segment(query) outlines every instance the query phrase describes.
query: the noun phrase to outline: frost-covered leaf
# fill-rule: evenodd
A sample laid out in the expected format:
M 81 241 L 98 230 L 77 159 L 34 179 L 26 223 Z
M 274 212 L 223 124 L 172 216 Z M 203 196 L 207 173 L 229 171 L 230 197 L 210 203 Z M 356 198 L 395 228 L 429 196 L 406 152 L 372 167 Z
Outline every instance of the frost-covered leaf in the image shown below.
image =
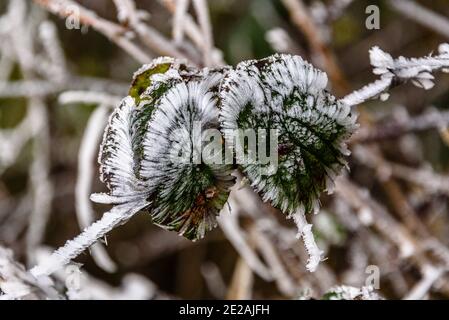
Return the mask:
M 332 188 L 332 181 L 341 171 L 346 162 L 344 158 L 348 153 L 344 142 L 356 128 L 356 117 L 346 105 L 339 102 L 325 90 L 327 83 L 327 76 L 297 56 L 283 55 L 275 55 L 265 59 L 240 63 L 235 70 L 228 73 L 222 85 L 220 94 L 222 101 L 220 116 L 223 130 L 248 129 L 278 129 L 278 170 L 270 174 L 262 174 L 261 167 L 266 166 L 259 163 L 245 163 L 240 166 L 256 190 L 262 194 L 264 201 L 269 201 L 276 207 L 290 215 L 298 211 L 303 212 L 317 211 L 318 205 L 318 197 L 323 190 Z
M 216 226 L 216 217 L 226 201 L 234 179 L 231 175 L 231 166 L 223 164 L 206 164 L 202 156 L 205 140 L 206 129 L 214 129 L 220 139 L 218 116 L 218 85 L 222 77 L 222 71 L 205 71 L 202 77 L 174 83 L 171 88 L 164 93 L 158 103 L 151 119 L 148 123 L 143 144 L 143 159 L 141 163 L 140 176 L 150 182 L 152 192 L 150 197 L 152 204 L 149 210 L 155 223 L 169 230 L 175 230 L 181 235 L 193 240 L 204 237 L 205 232 Z
M 159 58 L 137 71 L 129 95 L 114 112 L 106 129 L 99 157 L 101 177 L 110 191 L 110 195 L 93 195 L 92 199 L 97 202 L 116 203 L 148 199 L 151 204 L 148 209 L 155 223 L 170 230 L 174 230 L 190 239 L 202 238 L 205 232 L 216 225 L 215 218 L 225 203 L 233 180 L 229 166 L 219 165 L 207 165 L 201 160 L 202 136 L 204 129 L 215 129 L 220 140 L 218 113 L 218 85 L 226 68 L 218 70 L 199 70 L 189 66 L 182 62 L 171 58 Z M 198 161 L 181 162 L 172 155 L 181 151 L 192 156 L 199 153 Z M 195 137 L 194 127 L 198 121 L 200 137 Z
M 133 117 L 135 113 L 135 105 L 133 99 L 128 95 L 114 111 L 111 115 L 103 137 L 98 160 L 100 164 L 100 180 L 105 183 L 110 191 L 110 196 L 118 198 L 117 202 L 126 202 L 145 192 L 145 184 L 135 176 L 135 163 L 136 161 L 133 150 L 133 137 L 131 125 Z M 97 199 L 102 202 L 99 197 L 97 195 Z
M 200 77 L 200 71 L 180 60 L 167 57 L 162 57 L 153 60 L 150 64 L 145 65 L 138 70 L 134 75 L 129 94 L 133 97 L 136 103 L 135 111 L 131 122 L 130 129 L 132 131 L 133 139 L 132 143 L 134 152 L 137 159 L 135 171 L 139 172 L 139 162 L 143 156 L 142 141 L 148 126 L 147 125 L 155 109 L 155 106 L 163 95 L 175 84 L 182 81 L 188 81 L 191 79 Z

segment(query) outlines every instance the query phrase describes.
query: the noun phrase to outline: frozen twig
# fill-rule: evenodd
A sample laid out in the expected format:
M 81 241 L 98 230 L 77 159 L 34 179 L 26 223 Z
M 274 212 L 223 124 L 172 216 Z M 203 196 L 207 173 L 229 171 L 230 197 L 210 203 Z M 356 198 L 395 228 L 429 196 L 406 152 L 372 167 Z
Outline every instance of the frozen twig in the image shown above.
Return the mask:
M 407 258 L 414 254 L 417 250 L 417 245 L 418 245 L 412 236 L 403 226 L 396 222 L 389 212 L 380 204 L 372 198 L 368 192 L 358 187 L 353 183 L 343 177 L 339 177 L 336 182 L 336 192 L 350 204 L 354 208 L 360 212 L 364 211 L 368 214 L 372 216 L 369 220 L 369 223 L 374 225 L 376 229 L 399 248 L 401 258 Z
M 44 96 L 58 92 L 59 88 L 51 82 L 44 80 L 17 80 L 19 81 L 4 82 L 0 82 L 0 97 L 3 98 L 31 97 L 32 96 L 36 97 L 40 96 Z
M 337 286 L 331 289 L 326 293 L 325 297 L 331 300 L 379 300 L 382 298 L 378 294 L 374 292 L 373 288 L 369 287 L 365 287 L 359 288 L 344 285 L 340 286 Z
M 160 294 L 156 285 L 145 277 L 139 274 L 130 273 L 125 275 L 122 279 L 119 287 L 112 286 L 109 284 L 93 277 L 93 276 L 80 271 L 80 287 L 68 288 L 67 293 L 70 300 L 150 300 L 157 299 Z
M 449 72 L 449 44 L 444 43 L 439 46 L 439 54 L 434 56 L 430 55 L 422 58 L 410 58 L 400 57 L 394 60 L 391 55 L 383 51 L 378 47 L 373 47 L 370 51 L 370 59 L 374 74 L 381 76 L 381 79 L 365 86 L 359 90 L 352 92 L 341 100 L 348 105 L 353 106 L 360 104 L 368 100 L 379 96 L 383 100 L 388 98 L 388 89 L 399 84 L 410 80 L 416 86 L 428 90 L 434 86 L 433 77 L 432 72 L 438 70 L 445 72 Z
M 189 0 L 177 0 L 176 3 L 176 9 L 173 18 L 173 38 L 175 43 L 177 44 L 181 44 L 183 40 L 185 29 L 185 19 L 189 4 Z
M 126 94 L 128 86 L 122 85 L 121 83 L 99 78 L 69 76 L 66 81 L 55 83 L 52 81 L 38 79 L 30 80 L 21 80 L 5 82 L 0 82 L 0 98 L 36 97 L 43 97 L 56 94 L 66 90 L 86 90 L 95 91 L 106 90 L 111 93 L 119 93 L 122 95 Z
M 30 132 L 32 132 L 33 144 L 33 160 L 30 169 L 29 176 L 33 199 L 30 219 L 26 237 L 26 242 L 27 256 L 30 262 L 34 261 L 35 248 L 41 243 L 44 238 L 46 226 L 50 213 L 53 194 L 53 188 L 49 177 L 50 169 L 50 133 L 48 123 L 47 107 L 41 98 L 31 96 L 28 100 L 28 114 L 32 115 L 29 119 Z M 22 75 L 25 80 L 32 81 L 36 78 L 33 62 L 31 58 L 35 55 L 33 32 L 30 32 L 36 23 L 35 19 L 26 19 L 27 9 L 26 3 L 22 0 L 10 1 L 8 9 L 8 15 L 10 19 L 10 25 L 14 30 L 14 36 L 10 37 L 13 50 L 17 55 L 17 61 Z
M 49 177 L 50 171 L 50 134 L 48 126 L 48 116 L 46 107 L 40 99 L 30 99 L 29 108 L 36 109 L 37 115 L 31 123 L 35 127 L 34 131 L 37 132 L 34 140 L 33 149 L 33 161 L 30 170 L 30 177 L 31 187 L 33 191 L 33 203 L 32 212 L 29 221 L 29 226 L 27 232 L 27 253 L 30 263 L 34 261 L 35 248 L 43 241 L 47 224 L 51 210 L 51 206 L 53 195 L 53 187 Z
M 43 21 L 39 27 L 39 36 L 43 45 L 45 52 L 48 57 L 43 65 L 40 66 L 41 69 L 48 74 L 48 79 L 51 81 L 56 83 L 65 81 L 68 74 L 66 64 L 65 57 L 58 38 L 56 26 L 52 22 L 48 21 Z
M 189 37 L 195 46 L 200 49 L 203 49 L 206 44 L 205 43 L 204 38 L 202 32 L 200 28 L 194 20 L 190 14 L 186 13 L 183 20 L 185 34 Z M 224 63 L 220 50 L 216 48 L 212 49 L 211 57 L 213 60 L 213 65 L 223 65 Z M 175 14 L 177 9 L 178 5 L 175 0 L 160 0 L 165 7 L 173 14 Z
M 277 251 L 275 247 L 269 238 L 269 237 L 255 227 L 251 230 L 253 237 L 254 241 L 256 244 L 263 257 L 271 269 L 271 271 L 279 289 L 284 295 L 288 297 L 292 297 L 296 294 L 298 290 L 294 283 L 294 281 L 285 269 L 280 259 Z
M 119 22 L 123 25 L 131 24 L 130 23 L 132 20 L 134 24 L 134 22 L 139 20 L 140 18 L 138 14 L 134 0 L 113 0 L 115 7 L 116 5 L 117 11 L 117 17 Z
M 346 11 L 347 7 L 349 7 L 354 0 L 333 0 L 327 5 L 321 1 L 314 1 L 310 4 L 309 11 L 312 17 L 315 22 L 320 28 L 320 32 L 326 42 L 330 42 L 332 39 L 332 31 L 331 24 L 342 16 Z
M 322 33 L 321 34 L 320 29 L 312 18 L 308 8 L 302 0 L 282 0 L 282 2 L 288 11 L 292 22 L 303 32 L 311 46 L 313 53 L 317 55 L 317 61 L 329 75 L 331 82 L 339 92 L 346 92 L 348 84 L 342 73 L 334 55 L 327 45 Z
M 293 40 L 284 29 L 280 28 L 274 28 L 265 33 L 265 38 L 269 43 L 274 50 L 280 53 L 289 53 L 298 55 L 303 56 L 305 55 L 303 51 Z
M 345 10 L 355 1 L 351 0 L 333 0 L 327 5 L 320 1 L 315 1 L 311 3 L 310 11 L 315 21 L 321 25 L 329 24 L 341 17 L 345 12 Z
M 297 237 L 302 238 L 309 257 L 308 263 L 307 263 L 306 267 L 308 271 L 312 272 L 316 271 L 319 264 L 323 259 L 323 250 L 319 249 L 315 241 L 314 236 L 312 232 L 312 224 L 308 223 L 303 212 L 298 212 L 292 216 L 295 223 L 297 225 L 298 231 Z
M 30 109 L 25 117 L 15 128 L 11 129 L 0 130 L 0 148 L 3 152 L 0 152 L 0 174 L 7 168 L 15 162 L 25 144 L 36 134 L 36 129 L 40 129 L 36 125 L 32 126 L 33 119 L 39 119 L 38 117 L 37 110 Z
M 429 192 L 433 193 L 437 192 L 449 195 L 449 178 L 445 175 L 436 173 L 430 167 L 414 168 L 400 164 L 387 161 L 382 159 L 366 147 L 358 146 L 353 150 L 354 157 L 364 164 L 376 170 L 385 177 L 386 176 L 391 175 L 414 184 L 421 186 Z

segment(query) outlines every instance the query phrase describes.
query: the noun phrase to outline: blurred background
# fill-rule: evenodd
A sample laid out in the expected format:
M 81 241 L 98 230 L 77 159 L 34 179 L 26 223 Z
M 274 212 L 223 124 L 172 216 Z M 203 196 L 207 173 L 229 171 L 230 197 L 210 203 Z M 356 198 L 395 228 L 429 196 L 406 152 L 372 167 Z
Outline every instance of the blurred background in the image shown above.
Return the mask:
M 298 54 L 329 74 L 331 92 L 340 97 L 376 79 L 369 61 L 369 48 L 378 46 L 393 56 L 420 57 L 437 51 L 439 44 L 449 40 L 449 1 L 336 1 L 206 0 L 213 34 L 209 62 L 202 58 L 208 41 L 201 44 L 202 35 L 190 31 L 186 22 L 180 36 L 175 14 L 202 31 L 201 11 L 188 1 L 185 12 L 175 10 L 183 1 L 136 0 L 137 22 L 117 10 L 116 0 L 87 0 L 75 2 L 102 19 L 100 24 L 96 23 L 76 28 L 76 21 L 67 21 L 67 13 L 51 7 L 52 1 L 1 0 L 0 9 L 0 246 L 11 249 L 16 260 L 31 268 L 43 255 L 79 234 L 80 230 L 110 208 L 86 201 L 89 193 L 107 191 L 99 179 L 96 159 L 99 141 L 109 113 L 120 98 L 126 96 L 132 76 L 145 60 L 164 55 L 179 54 L 200 65 L 236 64 L 245 59 L 262 58 L 277 52 Z M 107 242 L 76 259 L 87 279 L 80 297 L 167 298 L 201 299 L 230 298 L 278 299 L 320 298 L 332 287 L 342 285 L 363 287 L 370 276 L 379 270 L 378 294 L 385 298 L 448 299 L 449 235 L 449 135 L 445 127 L 449 121 L 449 75 L 436 73 L 435 88 L 423 90 L 409 84 L 393 89 L 388 101 L 374 100 L 359 107 L 361 129 L 351 142 L 350 171 L 332 196 L 322 195 L 322 211 L 312 219 L 317 243 L 327 258 L 313 274 L 306 270 L 307 257 L 302 241 L 295 239 L 295 225 L 281 213 L 258 201 L 249 190 L 240 190 L 236 198 L 235 219 L 211 232 L 202 241 L 192 242 L 152 225 L 148 213 L 140 213 L 108 235 Z M 367 7 L 374 4 L 379 10 L 379 29 L 367 29 Z M 143 22 L 152 38 L 147 39 L 137 31 Z M 122 39 L 137 46 L 144 56 L 132 52 Z M 236 231 L 245 243 L 244 251 L 236 238 Z M 133 290 L 132 284 L 145 291 Z

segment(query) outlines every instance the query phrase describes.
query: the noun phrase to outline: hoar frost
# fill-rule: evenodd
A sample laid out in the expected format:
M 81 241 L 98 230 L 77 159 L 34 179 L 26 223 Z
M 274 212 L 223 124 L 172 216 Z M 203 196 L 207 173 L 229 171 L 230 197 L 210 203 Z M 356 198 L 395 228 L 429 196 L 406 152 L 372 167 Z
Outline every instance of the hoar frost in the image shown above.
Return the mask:
M 230 171 L 236 168 L 241 170 L 256 191 L 267 201 L 294 219 L 298 227 L 298 236 L 303 238 L 310 257 L 307 267 L 313 272 L 322 258 L 323 252 L 315 245 L 311 225 L 306 222 L 305 214 L 318 211 L 320 193 L 325 190 L 332 192 L 333 181 L 345 165 L 346 148 L 345 141 L 356 128 L 356 117 L 347 105 L 337 100 L 326 91 L 327 76 L 297 56 L 275 54 L 265 59 L 241 62 L 235 69 L 200 70 L 172 58 L 159 58 L 139 70 L 135 75 L 130 94 L 112 116 L 105 135 L 100 155 L 102 179 L 110 189 L 109 197 L 94 195 L 93 200 L 115 203 L 145 198 L 149 203 L 146 208 L 155 224 L 193 240 L 200 238 L 217 224 L 215 218 L 225 204 L 234 179 Z M 234 136 L 229 132 L 244 129 L 275 131 L 277 135 L 277 168 L 270 171 L 270 163 L 233 161 L 233 165 L 205 163 L 201 157 L 203 129 L 220 129 L 225 146 L 233 144 L 228 138 Z M 187 154 L 187 162 L 173 161 L 173 154 Z M 199 132 L 194 130 L 194 123 L 201 123 Z M 270 139 L 266 139 L 266 150 L 270 150 Z
M 135 73 L 129 94 L 111 114 L 99 152 L 100 177 L 110 191 L 90 196 L 93 201 L 115 205 L 101 219 L 87 228 L 78 236 L 53 253 L 48 261 L 33 268 L 32 272 L 34 276 L 48 275 L 60 268 L 114 228 L 124 223 L 140 210 L 148 211 L 154 223 L 192 240 L 201 238 L 216 225 L 216 217 L 225 205 L 231 188 L 235 181 L 232 170 L 240 170 L 263 199 L 282 211 L 298 225 L 298 237 L 302 238 L 309 255 L 307 269 L 314 272 L 324 253 L 315 244 L 311 224 L 307 223 L 305 214 L 318 211 L 320 193 L 325 190 L 332 191 L 333 181 L 346 164 L 345 157 L 348 153 L 344 142 L 356 128 L 356 118 L 347 104 L 337 100 L 326 91 L 327 76 L 297 56 L 275 54 L 265 59 L 242 62 L 235 68 L 199 69 L 177 59 L 161 57 L 144 66 Z M 231 153 L 231 164 L 223 158 L 223 164 L 206 161 L 201 152 L 205 144 L 204 131 L 210 129 L 216 130 L 223 149 L 228 150 L 230 131 L 246 129 L 276 133 L 276 168 L 272 171 L 271 162 L 241 162 Z M 266 137 L 258 149 L 272 150 L 274 146 L 271 137 Z M 175 161 L 180 153 L 187 161 Z

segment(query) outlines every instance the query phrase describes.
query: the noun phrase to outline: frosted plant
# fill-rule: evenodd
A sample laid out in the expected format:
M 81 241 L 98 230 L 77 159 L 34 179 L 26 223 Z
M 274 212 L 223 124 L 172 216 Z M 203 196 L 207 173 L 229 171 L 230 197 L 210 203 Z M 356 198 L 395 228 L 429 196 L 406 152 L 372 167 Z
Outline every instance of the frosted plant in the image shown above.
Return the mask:
M 193 240 L 204 237 L 205 232 L 216 226 L 216 218 L 228 198 L 229 190 L 233 183 L 234 178 L 231 174 L 231 166 L 223 164 L 206 164 L 202 158 L 202 152 L 206 139 L 207 129 L 219 129 L 217 101 L 218 84 L 222 77 L 220 72 L 205 70 L 201 79 L 193 79 L 188 82 L 180 82 L 175 84 L 161 100 L 151 120 L 148 124 L 148 130 L 143 140 L 143 157 L 141 164 L 140 176 L 150 184 L 150 189 L 154 190 L 150 196 L 152 204 L 149 209 L 155 223 L 170 230 L 175 230 L 189 239 Z M 182 159 L 176 160 L 178 153 L 182 155 Z M 221 134 L 217 139 L 221 139 Z M 199 127 L 195 128 L 196 123 Z
M 253 188 L 262 195 L 262 199 L 285 212 L 289 217 L 293 216 L 310 256 L 308 268 L 313 272 L 321 259 L 322 252 L 315 245 L 311 231 L 311 227 L 304 218 L 304 214 L 311 212 L 317 213 L 319 208 L 319 195 L 323 190 L 332 191 L 334 179 L 346 164 L 344 157 L 349 153 L 344 142 L 356 128 L 356 116 L 351 113 L 350 107 L 338 101 L 325 90 L 327 83 L 327 76 L 297 56 L 283 55 L 274 55 L 265 59 L 242 62 L 226 76 L 221 88 L 222 103 L 220 117 L 226 138 L 230 136 L 225 132 L 240 129 L 276 129 L 278 133 L 278 169 L 274 172 L 266 174 L 270 170 L 260 170 L 265 165 L 258 162 L 241 164 L 242 171 L 250 181 Z
M 170 162 L 171 147 L 182 146 L 191 158 L 199 146 L 191 141 L 193 121 L 200 122 L 202 129 L 211 128 L 218 129 L 218 84 L 221 78 L 221 71 L 195 70 L 176 60 L 169 58 L 160 58 L 136 72 L 129 96 L 124 98 L 120 105 L 112 114 L 105 132 L 99 155 L 101 179 L 109 189 L 109 193 L 93 194 L 91 198 L 96 202 L 116 205 L 108 212 L 101 219 L 87 228 L 78 236 L 53 253 L 49 259 L 31 270 L 35 276 L 50 274 L 67 263 L 115 227 L 123 223 L 142 209 L 147 209 L 157 224 L 170 230 L 175 230 L 190 239 L 194 240 L 203 237 L 205 232 L 216 225 L 215 217 L 226 201 L 233 179 L 227 166 L 209 166 L 200 161 L 199 163 L 190 162 L 186 163 Z M 181 129 L 184 134 L 180 135 L 177 129 Z
M 227 67 L 219 69 L 197 69 L 173 58 L 158 58 L 135 73 L 129 94 L 111 116 L 103 138 L 99 156 L 101 179 L 109 189 L 109 193 L 93 194 L 91 198 L 96 202 L 116 205 L 102 219 L 89 227 L 79 236 L 54 253 L 48 263 L 32 269 L 35 275 L 50 273 L 73 258 L 117 225 L 124 222 L 140 210 L 148 210 L 154 223 L 166 229 L 175 231 L 191 240 L 202 238 L 206 232 L 216 226 L 216 217 L 226 203 L 234 178 L 231 173 L 234 168 L 241 169 L 264 201 L 268 201 L 294 219 L 298 227 L 298 237 L 302 237 L 310 257 L 307 268 L 314 272 L 324 253 L 316 246 L 310 225 L 304 214 L 318 211 L 320 193 L 325 190 L 332 191 L 333 181 L 345 165 L 344 156 L 348 154 L 344 142 L 356 128 L 356 118 L 348 106 L 338 101 L 326 91 L 327 75 L 303 61 L 299 56 L 275 55 L 265 59 L 243 62 L 233 70 Z M 244 163 L 239 166 L 221 157 L 218 162 L 205 161 L 204 152 L 210 139 L 208 129 L 214 129 L 218 135 L 219 145 L 228 148 L 227 133 L 234 129 L 275 129 L 279 134 L 280 144 L 277 151 L 279 168 L 273 171 L 269 163 Z
M 110 190 L 110 196 L 94 195 L 92 200 L 111 203 L 146 198 L 150 204 L 148 208 L 154 223 L 169 230 L 174 230 L 193 241 L 203 237 L 206 231 L 216 226 L 215 217 L 226 202 L 233 179 L 229 166 L 221 165 L 205 165 L 201 159 L 201 151 L 205 140 L 201 135 L 206 129 L 214 128 L 218 130 L 218 85 L 222 77 L 221 70 L 195 70 L 184 64 L 169 58 L 161 58 L 143 68 L 135 75 L 130 95 L 111 118 L 110 124 L 106 130 L 99 158 L 101 166 L 102 179 Z M 175 157 L 175 153 L 181 153 L 186 161 L 181 161 Z M 195 123 L 200 124 L 199 132 L 194 132 Z

